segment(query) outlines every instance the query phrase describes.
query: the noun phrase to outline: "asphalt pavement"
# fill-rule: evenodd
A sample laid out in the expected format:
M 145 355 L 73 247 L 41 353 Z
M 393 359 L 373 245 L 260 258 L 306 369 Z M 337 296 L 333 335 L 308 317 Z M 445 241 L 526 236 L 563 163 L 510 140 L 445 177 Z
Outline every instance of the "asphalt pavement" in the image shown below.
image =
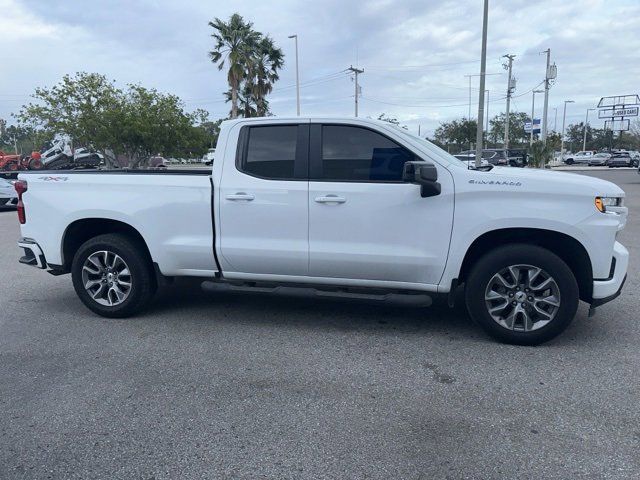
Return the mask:
M 69 276 L 55 277 L 17 263 L 19 229 L 14 211 L 0 211 L 0 479 L 174 479 L 179 478 L 486 479 L 625 479 L 640 478 L 640 303 L 637 296 L 640 264 L 640 176 L 634 170 L 598 171 L 588 173 L 618 183 L 628 194 L 629 225 L 619 238 L 632 253 L 628 281 L 620 297 L 589 318 L 584 304 L 570 328 L 556 340 L 538 347 L 505 346 L 490 340 L 469 320 L 461 305 L 452 310 L 439 303 L 427 309 L 384 303 L 202 291 L 197 283 L 183 282 L 161 293 L 150 311 L 128 320 L 109 320 L 92 315 L 75 296 Z

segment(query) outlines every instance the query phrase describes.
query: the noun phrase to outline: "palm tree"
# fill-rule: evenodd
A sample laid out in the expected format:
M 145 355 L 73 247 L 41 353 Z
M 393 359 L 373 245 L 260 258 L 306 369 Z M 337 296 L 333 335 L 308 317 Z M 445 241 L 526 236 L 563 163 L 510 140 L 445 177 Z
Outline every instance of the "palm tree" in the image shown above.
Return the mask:
M 232 105 L 231 118 L 237 118 L 238 112 L 238 94 L 241 83 L 245 78 L 255 52 L 255 46 L 260 42 L 261 34 L 252 29 L 253 24 L 244 20 L 237 12 L 230 17 L 228 24 L 218 18 L 208 24 L 215 30 L 212 36 L 216 42 L 213 51 L 209 52 L 210 59 L 221 71 L 228 64 L 228 82 L 231 89 L 231 101 Z
M 284 55 L 281 49 L 277 48 L 270 36 L 262 37 L 256 45 L 254 55 L 250 64 L 247 80 L 250 85 L 250 90 L 254 100 L 258 116 L 265 116 L 268 112 L 268 104 L 266 97 L 273 89 L 273 84 L 279 79 L 278 70 L 282 68 L 284 64 Z

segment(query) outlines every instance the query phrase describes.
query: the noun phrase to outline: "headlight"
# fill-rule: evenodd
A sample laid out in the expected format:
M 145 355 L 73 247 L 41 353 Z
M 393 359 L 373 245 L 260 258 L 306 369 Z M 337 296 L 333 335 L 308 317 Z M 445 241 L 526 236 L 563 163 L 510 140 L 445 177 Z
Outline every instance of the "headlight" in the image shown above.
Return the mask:
M 605 214 L 607 207 L 621 207 L 623 203 L 623 197 L 595 197 L 595 207 L 601 212 Z

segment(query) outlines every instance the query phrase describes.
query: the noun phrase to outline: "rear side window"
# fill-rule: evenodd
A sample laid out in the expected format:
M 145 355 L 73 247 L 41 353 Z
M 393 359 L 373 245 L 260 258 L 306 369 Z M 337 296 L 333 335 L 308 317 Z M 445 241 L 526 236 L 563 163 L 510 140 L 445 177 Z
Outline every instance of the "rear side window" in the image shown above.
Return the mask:
M 248 138 L 246 152 L 241 162 L 240 170 L 251 175 L 268 179 L 294 179 L 297 137 L 297 126 L 293 125 L 253 127 L 248 129 Z
M 349 126 L 325 125 L 322 129 L 321 162 L 321 170 L 320 179 L 326 180 L 349 181 L 401 181 L 404 164 L 408 161 L 415 159 L 415 155 L 386 137 L 380 134 L 365 128 Z

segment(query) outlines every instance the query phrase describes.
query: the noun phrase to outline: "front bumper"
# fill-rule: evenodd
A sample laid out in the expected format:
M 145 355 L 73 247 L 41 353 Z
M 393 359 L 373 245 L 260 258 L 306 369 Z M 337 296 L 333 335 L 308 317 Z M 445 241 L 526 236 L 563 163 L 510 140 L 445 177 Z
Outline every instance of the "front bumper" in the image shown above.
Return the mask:
M 593 280 L 592 306 L 601 305 L 616 298 L 620 293 L 626 279 L 629 259 L 629 254 L 626 248 L 618 242 L 614 242 L 613 257 L 615 261 L 615 265 L 612 274 L 609 278 L 601 280 Z
M 35 240 L 27 238 L 21 238 L 18 242 L 18 246 L 23 249 L 25 254 L 19 259 L 19 262 L 26 265 L 33 266 L 40 269 L 46 269 L 47 265 L 45 257 L 40 247 Z

